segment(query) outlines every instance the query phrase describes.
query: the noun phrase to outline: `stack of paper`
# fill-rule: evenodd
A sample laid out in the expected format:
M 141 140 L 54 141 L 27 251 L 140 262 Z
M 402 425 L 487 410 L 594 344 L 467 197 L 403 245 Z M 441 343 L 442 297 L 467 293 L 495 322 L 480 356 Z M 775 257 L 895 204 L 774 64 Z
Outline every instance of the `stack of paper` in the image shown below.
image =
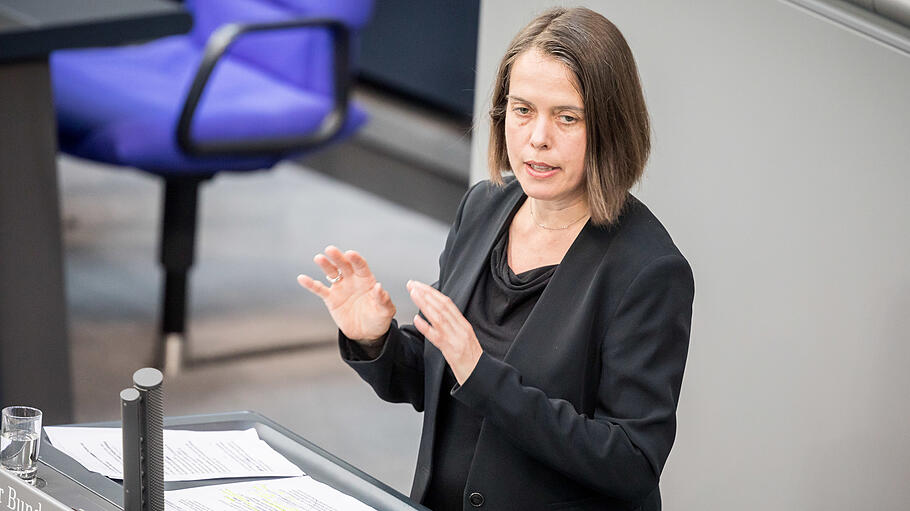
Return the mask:
M 280 477 L 284 478 L 190 488 L 165 492 L 166 511 L 338 511 L 343 510 L 376 511 L 359 501 L 307 476 L 295 465 L 260 439 L 255 429 L 240 431 L 194 431 L 169 429 L 164 431 L 164 481 L 186 481 L 208 479 L 252 477 Z M 46 427 L 45 431 L 54 447 L 76 460 L 86 468 L 114 479 L 122 479 L 122 434 L 119 428 L 61 427 Z
M 194 431 L 169 429 L 164 431 L 164 481 L 183 481 L 224 478 L 302 476 L 303 472 L 259 438 L 255 429 L 240 431 Z M 120 428 L 63 427 L 46 427 L 45 431 L 54 446 L 89 469 L 114 479 L 123 479 L 122 434 Z
M 167 511 L 358 511 L 377 511 L 363 503 L 307 476 L 300 477 L 219 485 L 205 486 L 165 492 L 165 507 Z

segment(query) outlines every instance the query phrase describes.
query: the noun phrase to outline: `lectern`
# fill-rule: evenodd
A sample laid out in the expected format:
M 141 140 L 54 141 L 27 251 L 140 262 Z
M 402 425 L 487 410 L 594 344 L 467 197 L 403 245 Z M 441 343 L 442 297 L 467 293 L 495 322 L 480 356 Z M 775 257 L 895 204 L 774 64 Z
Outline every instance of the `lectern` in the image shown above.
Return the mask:
M 254 428 L 261 439 L 313 478 L 355 498 L 380 511 L 409 511 L 428 510 L 399 492 L 271 420 L 253 411 L 164 418 L 164 429 L 184 429 L 200 431 L 239 430 Z M 43 491 L 70 507 L 87 511 L 123 511 L 123 487 L 119 482 L 87 470 L 74 460 L 52 446 L 45 435 L 43 439 L 39 461 L 39 476 L 47 481 Z M 254 480 L 249 478 L 165 483 L 165 491 L 205 485 Z M 118 421 L 78 425 L 100 427 L 119 427 Z

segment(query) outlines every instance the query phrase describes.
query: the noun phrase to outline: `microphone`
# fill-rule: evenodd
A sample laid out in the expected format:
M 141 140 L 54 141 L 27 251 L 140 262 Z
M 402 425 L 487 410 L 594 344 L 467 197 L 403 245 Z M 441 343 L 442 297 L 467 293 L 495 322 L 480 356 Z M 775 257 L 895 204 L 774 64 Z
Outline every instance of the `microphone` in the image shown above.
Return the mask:
M 123 463 L 123 497 L 124 511 L 164 511 L 164 492 L 163 469 L 164 462 L 163 435 L 163 375 L 159 370 L 152 368 L 142 368 L 133 374 L 133 387 L 125 389 L 120 393 L 121 401 Z

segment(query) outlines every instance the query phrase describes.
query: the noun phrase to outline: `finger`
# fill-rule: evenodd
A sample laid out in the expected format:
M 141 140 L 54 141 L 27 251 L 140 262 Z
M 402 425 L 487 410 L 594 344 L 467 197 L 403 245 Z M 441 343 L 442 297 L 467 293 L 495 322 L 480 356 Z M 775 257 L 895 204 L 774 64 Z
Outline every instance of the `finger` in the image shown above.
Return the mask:
M 417 281 L 410 281 L 414 283 L 411 287 L 412 293 L 422 303 L 421 310 L 425 307 L 433 309 L 438 316 L 437 320 L 452 326 L 459 324 L 460 320 L 463 316 L 461 312 L 448 297 L 432 287 Z
M 380 283 L 376 283 L 371 289 L 371 295 L 373 299 L 379 306 L 386 309 L 390 311 L 394 311 L 394 306 L 389 295 L 382 287 Z
M 392 303 L 391 298 L 388 292 L 382 287 L 381 283 L 376 282 L 373 289 L 375 298 L 378 302 L 384 305 L 388 305 Z
M 424 295 L 428 301 L 434 304 L 443 311 L 450 312 L 456 308 L 449 298 L 445 295 L 431 287 L 426 285 L 423 285 L 418 288 L 420 293 Z
M 420 290 L 426 293 L 428 297 L 434 299 L 438 298 L 444 300 L 448 300 L 448 297 L 440 291 L 434 287 L 425 283 L 418 281 L 414 280 L 410 280 L 407 285 L 408 289 L 415 289 Z
M 338 275 L 338 268 L 323 254 L 318 254 L 313 259 L 316 264 L 322 269 L 326 276 L 333 278 Z
M 429 302 L 427 300 L 425 295 L 421 293 L 418 288 L 412 287 L 409 282 L 408 286 L 409 296 L 415 305 L 421 310 L 429 306 Z
M 422 293 L 420 287 L 414 286 L 409 282 L 408 285 L 409 295 L 412 300 L 428 319 L 433 320 L 430 316 L 435 314 L 435 310 L 430 310 L 432 304 L 424 293 Z
M 443 331 L 448 331 L 452 328 L 452 323 L 448 315 L 443 310 L 439 308 L 437 304 L 430 300 L 422 290 L 418 289 L 413 289 L 411 293 L 411 298 L 418 307 L 428 321 L 438 330 Z
M 413 324 L 424 337 L 436 346 L 437 333 L 435 329 L 426 321 L 419 315 L 415 315 Z
M 345 252 L 345 255 L 350 262 L 356 275 L 362 277 L 370 277 L 372 273 L 366 261 L 358 252 L 351 250 Z
M 318 296 L 324 300 L 328 298 L 330 292 L 328 288 L 320 282 L 313 279 L 306 275 L 299 275 L 297 278 L 298 283 L 303 287 Z
M 325 250 L 325 254 L 334 265 L 342 271 L 344 275 L 352 276 L 354 273 L 353 267 L 345 255 L 336 247 L 332 245 L 328 245 Z

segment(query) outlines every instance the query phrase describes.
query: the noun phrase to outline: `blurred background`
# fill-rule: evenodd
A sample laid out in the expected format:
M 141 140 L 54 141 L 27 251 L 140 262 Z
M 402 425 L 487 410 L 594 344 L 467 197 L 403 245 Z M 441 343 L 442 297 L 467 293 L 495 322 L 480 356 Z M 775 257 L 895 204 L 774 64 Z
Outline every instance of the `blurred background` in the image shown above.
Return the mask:
M 660 482 L 665 509 L 819 510 L 906 509 L 910 498 L 910 268 L 910 200 L 910 1 L 773 0 L 599 1 L 573 2 L 599 11 L 620 27 L 636 56 L 653 124 L 653 151 L 643 182 L 633 191 L 657 214 L 693 267 L 697 290 L 688 363 L 679 407 L 677 440 Z M 368 118 L 346 138 L 304 155 L 284 158 L 269 172 L 220 173 L 200 187 L 195 262 L 191 272 L 184 368 L 166 379 L 166 414 L 179 415 L 249 409 L 262 413 L 406 494 L 410 490 L 422 418 L 408 406 L 383 403 L 339 360 L 335 328 L 320 301 L 297 286 L 296 274 L 321 275 L 311 258 L 329 244 L 360 251 L 393 297 L 402 321 L 416 313 L 403 286 L 409 278 L 433 283 L 449 223 L 467 186 L 486 177 L 489 96 L 496 67 L 513 34 L 553 1 L 427 1 L 377 0 L 355 43 L 352 97 Z M 161 275 L 158 254 L 163 186 L 159 176 L 64 153 L 57 156 L 74 422 L 119 419 L 117 391 L 127 385 L 133 370 L 157 361 Z

